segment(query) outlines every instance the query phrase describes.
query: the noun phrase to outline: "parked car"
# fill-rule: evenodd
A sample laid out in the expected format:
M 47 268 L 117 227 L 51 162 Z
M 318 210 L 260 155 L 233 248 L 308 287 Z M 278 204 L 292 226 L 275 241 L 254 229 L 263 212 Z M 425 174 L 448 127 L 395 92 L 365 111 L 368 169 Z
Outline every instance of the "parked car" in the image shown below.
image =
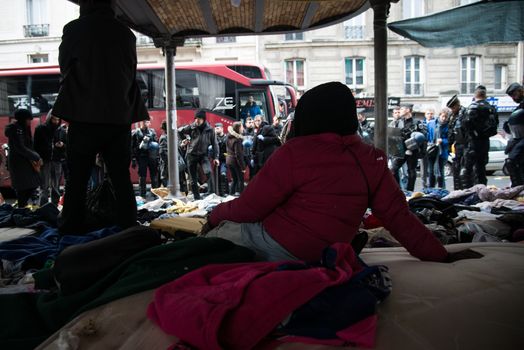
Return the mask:
M 501 136 L 497 135 L 490 138 L 489 160 L 486 166 L 486 175 L 493 175 L 497 171 L 503 171 L 504 175 L 508 175 L 506 169 L 504 169 L 504 164 L 506 157 L 504 151 L 508 141 Z M 451 176 L 452 174 L 451 165 L 454 158 L 454 153 L 450 153 L 447 163 L 445 167 L 445 176 Z

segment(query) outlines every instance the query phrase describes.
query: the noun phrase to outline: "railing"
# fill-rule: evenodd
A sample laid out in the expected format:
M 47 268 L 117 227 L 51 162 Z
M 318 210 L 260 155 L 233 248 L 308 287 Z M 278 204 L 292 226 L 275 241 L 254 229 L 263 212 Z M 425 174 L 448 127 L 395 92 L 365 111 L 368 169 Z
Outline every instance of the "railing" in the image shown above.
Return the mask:
M 225 36 L 221 37 L 216 37 L 216 43 L 235 43 L 236 41 L 236 36 Z
M 25 25 L 23 26 L 24 30 L 24 36 L 27 37 L 40 37 L 49 36 L 49 24 L 32 24 L 30 25 Z
M 201 46 L 202 44 L 202 39 L 200 38 L 186 38 L 184 42 L 184 46 L 187 47 Z
M 348 39 L 363 39 L 364 37 L 364 26 L 345 26 L 344 28 L 345 34 L 345 38 Z

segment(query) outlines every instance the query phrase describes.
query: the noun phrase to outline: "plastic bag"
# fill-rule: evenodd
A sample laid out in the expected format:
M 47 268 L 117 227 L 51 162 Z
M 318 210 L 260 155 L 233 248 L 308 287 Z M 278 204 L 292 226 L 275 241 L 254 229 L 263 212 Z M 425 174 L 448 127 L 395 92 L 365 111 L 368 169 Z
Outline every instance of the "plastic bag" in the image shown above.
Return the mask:
M 102 183 L 92 190 L 87 195 L 87 216 L 86 221 L 95 226 L 105 227 L 114 223 L 114 211 L 117 205 L 116 199 L 111 181 L 107 178 L 105 178 Z

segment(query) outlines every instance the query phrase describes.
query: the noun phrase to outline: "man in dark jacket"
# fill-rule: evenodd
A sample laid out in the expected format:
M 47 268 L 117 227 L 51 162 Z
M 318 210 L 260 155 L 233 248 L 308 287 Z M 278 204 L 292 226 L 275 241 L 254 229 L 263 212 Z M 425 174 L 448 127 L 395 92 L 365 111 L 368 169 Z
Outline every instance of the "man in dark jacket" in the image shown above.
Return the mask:
M 40 180 L 37 170 L 37 164 L 41 164 L 41 159 L 37 152 L 33 151 L 33 144 L 31 136 L 31 123 L 32 117 L 31 112 L 25 109 L 20 109 L 15 112 L 15 122 L 6 126 L 5 131 L 5 135 L 8 139 L 9 150 L 8 161 L 8 165 L 12 187 L 15 189 L 19 208 L 25 207 L 36 189 L 40 184 Z
M 524 184 L 524 87 L 517 83 L 512 83 L 505 92 L 514 100 L 514 102 L 519 104 L 508 120 L 504 125 L 504 130 L 512 136 L 505 149 L 505 154 L 507 154 L 507 158 L 505 161 L 505 165 L 510 177 L 512 187 L 518 186 Z
M 214 193 L 214 183 L 211 166 L 208 155 L 210 145 L 211 147 L 211 154 L 217 167 L 220 163 L 216 157 L 219 153 L 219 149 L 214 130 L 206 120 L 206 112 L 202 110 L 198 110 L 195 114 L 195 120 L 192 124 L 182 127 L 178 130 L 182 138 L 186 138 L 187 134 L 190 138 L 187 148 L 186 158 L 188 165 L 193 195 L 195 200 L 200 199 L 198 180 L 198 167 L 200 164 L 208 182 L 208 194 Z
M 260 115 L 255 118 L 255 125 L 257 132 L 253 141 L 253 147 L 252 152 L 253 158 L 252 160 L 254 168 L 254 172 L 253 177 L 260 170 L 271 155 L 281 144 L 280 140 L 276 134 L 274 128 L 265 121 L 263 121 Z
M 138 165 L 139 184 L 140 196 L 145 197 L 146 195 L 146 182 L 148 168 L 151 181 L 151 187 L 155 188 L 159 187 L 158 182 L 158 146 L 156 131 L 150 127 L 151 122 L 147 120 L 143 122 L 142 127 L 135 129 L 132 136 L 132 151 L 133 149 L 132 165 L 133 169 Z
M 226 157 L 227 150 L 226 147 L 228 136 L 224 131 L 223 124 L 221 123 L 215 123 L 215 133 L 217 140 L 219 151 L 218 159 L 220 163 L 217 171 L 219 171 L 218 184 L 218 194 L 223 197 L 229 193 L 227 176 Z
M 66 184 L 64 207 L 59 219 L 61 233 L 78 233 L 84 231 L 87 182 L 95 162 L 96 154 L 100 153 L 106 163 L 118 205 L 115 209 L 115 223 L 124 229 L 136 224 L 136 204 L 128 166 L 131 160 L 131 139 L 130 126 L 134 122 L 148 119 L 148 115 L 135 80 L 136 72 L 136 38 L 129 28 L 117 20 L 108 0 L 80 0 L 80 17 L 64 26 L 62 41 L 59 50 L 59 61 L 61 73 L 63 78 L 58 96 L 53 108 L 53 114 L 69 122 L 67 155 L 69 172 L 69 180 Z
M 464 163 L 464 152 L 467 146 L 469 139 L 468 133 L 464 132 L 462 126 L 467 111 L 465 107 L 461 105 L 460 101 L 455 94 L 447 103 L 447 107 L 451 109 L 452 113 L 449 124 L 448 133 L 448 140 L 450 145 L 454 145 L 455 155 L 452 166 L 452 171 L 454 186 L 454 190 L 459 190 L 463 189 L 460 173 Z
M 250 180 L 254 177 L 255 171 L 253 157 L 252 153 L 253 145 L 255 134 L 254 122 L 253 118 L 249 117 L 245 120 L 243 136 L 244 138 L 243 144 L 244 150 L 245 163 L 248 165 L 249 171 L 249 178 Z
M 60 153 L 60 149 L 64 148 L 64 143 L 58 139 L 60 130 L 60 119 L 54 116 L 50 112 L 47 116 L 46 121 L 42 124 L 36 127 L 34 137 L 34 146 L 35 150 L 43 160 L 43 164 L 40 173 L 41 182 L 40 187 L 40 194 L 39 205 L 42 206 L 48 202 L 50 197 L 53 204 L 58 205 L 60 197 L 60 180 L 62 172 L 60 158 L 54 156 L 56 148 L 56 153 Z
M 408 179 L 407 190 L 412 191 L 414 190 L 417 173 L 416 170 L 418 159 L 423 157 L 427 131 L 423 124 L 419 121 L 414 121 L 411 112 L 412 105 L 405 105 L 400 108 L 400 118 L 402 118 L 403 126 L 400 132 L 406 148 L 404 155 L 400 155 L 392 159 L 392 166 L 391 170 L 395 178 L 400 185 L 399 171 L 403 164 L 407 162 L 408 170 Z
M 489 137 L 496 134 L 496 125 L 493 133 L 487 132 L 491 119 L 495 120 L 495 124 L 498 124 L 498 115 L 495 108 L 486 101 L 486 88 L 480 84 L 475 91 L 475 101 L 471 103 L 467 110 L 462 127 L 469 136 L 469 141 L 464 156 L 464 166 L 461 170 L 461 177 L 463 188 L 469 188 L 476 184 L 482 184 L 487 185 L 486 166 L 489 160 L 489 145 L 490 147 Z

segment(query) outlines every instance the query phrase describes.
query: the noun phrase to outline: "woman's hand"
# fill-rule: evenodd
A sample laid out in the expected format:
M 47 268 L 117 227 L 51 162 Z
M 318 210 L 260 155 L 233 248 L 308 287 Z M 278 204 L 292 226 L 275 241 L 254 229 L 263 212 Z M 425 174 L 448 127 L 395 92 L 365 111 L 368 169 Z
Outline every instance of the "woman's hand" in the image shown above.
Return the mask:
M 470 259 L 476 259 L 481 258 L 484 256 L 483 255 L 477 252 L 470 249 L 465 249 L 467 250 L 462 250 L 457 252 L 449 253 L 445 262 L 447 263 L 451 263 L 459 260 Z

